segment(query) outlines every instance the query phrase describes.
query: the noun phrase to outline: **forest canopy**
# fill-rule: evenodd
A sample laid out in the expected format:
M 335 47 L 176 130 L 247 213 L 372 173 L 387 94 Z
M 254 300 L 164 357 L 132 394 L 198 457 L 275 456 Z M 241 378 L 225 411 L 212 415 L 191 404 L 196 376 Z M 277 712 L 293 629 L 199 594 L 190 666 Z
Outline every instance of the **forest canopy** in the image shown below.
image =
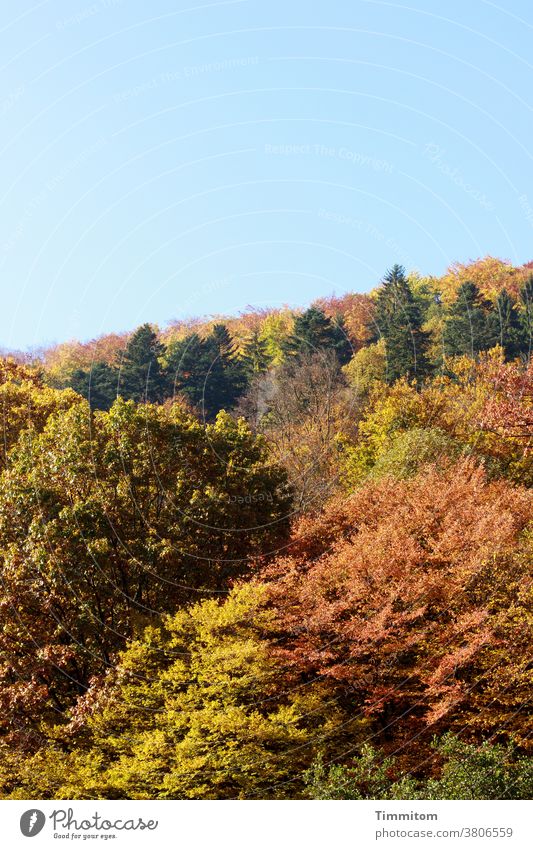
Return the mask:
M 488 257 L 450 268 L 442 278 L 424 277 L 394 265 L 372 292 L 322 298 L 306 309 L 250 310 L 239 316 L 176 323 L 163 330 L 146 323 L 131 333 L 55 346 L 36 357 L 4 356 L 0 371 L 3 434 L 0 473 L 0 794 L 3 798 L 172 799 L 527 798 L 533 790 L 531 759 L 531 565 L 533 561 L 533 269 Z

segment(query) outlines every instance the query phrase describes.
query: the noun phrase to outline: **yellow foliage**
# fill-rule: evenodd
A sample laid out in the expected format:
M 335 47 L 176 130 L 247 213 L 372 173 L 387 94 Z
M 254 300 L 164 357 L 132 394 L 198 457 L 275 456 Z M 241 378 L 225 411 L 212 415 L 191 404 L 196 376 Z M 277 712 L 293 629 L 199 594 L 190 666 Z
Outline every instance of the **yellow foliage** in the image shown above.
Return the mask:
M 473 282 L 486 297 L 494 298 L 504 289 L 516 298 L 521 287 L 527 278 L 531 271 L 522 267 L 515 267 L 508 261 L 488 256 L 465 264 L 456 262 L 452 264 L 445 275 L 439 279 L 439 285 L 444 303 L 449 304 L 455 299 L 458 290 L 464 282 Z
M 300 776 L 321 749 L 333 749 L 343 717 L 321 684 L 296 683 L 280 674 L 265 638 L 273 615 L 265 606 L 266 588 L 253 582 L 234 589 L 224 603 L 212 598 L 165 618 L 163 628 L 151 627 L 123 653 L 117 667 L 105 683 L 81 701 L 71 726 L 76 732 L 59 734 L 60 741 L 17 766 L 7 758 L 1 759 L 4 794 L 13 799 L 25 794 L 38 797 L 69 798 L 158 798 L 162 799 L 296 797 L 301 791 Z M 363 724 L 356 720 L 350 731 L 357 737 Z

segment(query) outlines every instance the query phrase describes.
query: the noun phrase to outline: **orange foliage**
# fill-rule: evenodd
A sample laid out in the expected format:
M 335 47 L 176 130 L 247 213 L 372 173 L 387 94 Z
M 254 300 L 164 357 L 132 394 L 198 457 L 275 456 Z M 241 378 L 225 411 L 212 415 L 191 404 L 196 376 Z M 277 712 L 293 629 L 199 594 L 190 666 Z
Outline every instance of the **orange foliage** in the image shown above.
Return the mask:
M 482 294 L 490 298 L 496 297 L 504 288 L 512 297 L 517 298 L 520 289 L 530 273 L 526 266 L 515 267 L 509 261 L 487 256 L 469 262 L 465 264 L 457 262 L 452 264 L 445 275 L 438 282 L 445 303 L 449 303 L 454 300 L 457 292 L 461 285 L 466 282 L 471 282 L 477 285 Z
M 333 502 L 320 517 L 304 517 L 296 528 L 290 554 L 281 558 L 266 571 L 284 642 L 274 649 L 291 668 L 299 668 L 307 679 L 316 675 L 328 677 L 351 699 L 355 716 L 359 712 L 372 716 L 395 742 L 406 742 L 428 728 L 432 732 L 466 726 L 526 737 L 528 722 L 521 711 L 527 699 L 530 625 L 527 620 L 528 570 L 531 560 L 531 544 L 524 530 L 533 517 L 533 493 L 503 481 L 487 482 L 483 471 L 468 460 L 440 472 L 431 466 L 410 481 L 386 479 L 359 490 L 347 500 Z
M 368 327 L 371 323 L 374 316 L 375 308 L 373 299 L 368 294 L 348 293 L 340 297 L 332 296 L 328 298 L 321 298 L 315 301 L 314 305 L 320 308 L 330 318 L 343 319 L 346 332 L 355 352 L 364 345 L 369 343 Z
M 89 369 L 97 362 L 104 362 L 110 365 L 118 363 L 126 345 L 129 334 L 125 333 L 119 334 L 113 333 L 104 335 L 84 343 L 73 341 L 67 342 L 48 349 L 44 355 L 44 364 L 47 371 L 52 377 L 61 380 L 68 376 L 77 369 Z
M 533 436 L 533 363 L 529 364 L 527 370 L 522 369 L 516 362 L 498 365 L 489 376 L 492 391 L 485 404 L 481 416 L 483 428 L 493 431 L 505 439 L 518 440 L 524 444 L 525 453 L 530 453 Z

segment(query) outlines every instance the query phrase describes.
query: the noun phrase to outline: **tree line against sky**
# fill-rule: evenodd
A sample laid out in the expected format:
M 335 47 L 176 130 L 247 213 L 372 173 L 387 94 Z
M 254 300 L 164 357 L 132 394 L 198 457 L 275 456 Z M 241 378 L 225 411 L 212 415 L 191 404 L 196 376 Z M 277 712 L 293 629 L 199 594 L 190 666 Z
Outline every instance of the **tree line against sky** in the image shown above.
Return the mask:
M 7 357 L 2 362 L 0 393 L 3 415 L 0 500 L 0 609 L 0 793 L 5 798 L 529 798 L 533 785 L 530 751 L 530 642 L 531 626 L 533 371 L 530 361 L 532 272 L 487 259 L 437 282 L 393 268 L 372 294 L 325 299 L 304 311 L 270 313 L 162 333 L 145 324 L 101 358 L 84 364 L 72 356 L 24 364 Z

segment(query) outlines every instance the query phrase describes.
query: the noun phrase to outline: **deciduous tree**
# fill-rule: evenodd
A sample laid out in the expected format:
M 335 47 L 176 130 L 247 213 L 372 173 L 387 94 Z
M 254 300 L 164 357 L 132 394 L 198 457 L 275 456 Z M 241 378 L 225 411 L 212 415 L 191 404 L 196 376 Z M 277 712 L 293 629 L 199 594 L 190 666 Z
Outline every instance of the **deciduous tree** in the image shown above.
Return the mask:
M 118 399 L 109 412 L 90 413 L 85 401 L 49 416 L 41 434 L 23 431 L 1 479 L 0 506 L 1 605 L 3 626 L 0 636 L 0 728 L 17 736 L 21 723 L 34 728 L 48 716 L 65 711 L 95 672 L 103 671 L 138 622 L 208 593 L 223 591 L 235 576 L 242 574 L 252 553 L 266 553 L 284 539 L 290 500 L 284 472 L 269 462 L 262 439 L 253 437 L 246 425 L 222 414 L 207 429 L 177 405 L 166 407 L 139 406 Z

